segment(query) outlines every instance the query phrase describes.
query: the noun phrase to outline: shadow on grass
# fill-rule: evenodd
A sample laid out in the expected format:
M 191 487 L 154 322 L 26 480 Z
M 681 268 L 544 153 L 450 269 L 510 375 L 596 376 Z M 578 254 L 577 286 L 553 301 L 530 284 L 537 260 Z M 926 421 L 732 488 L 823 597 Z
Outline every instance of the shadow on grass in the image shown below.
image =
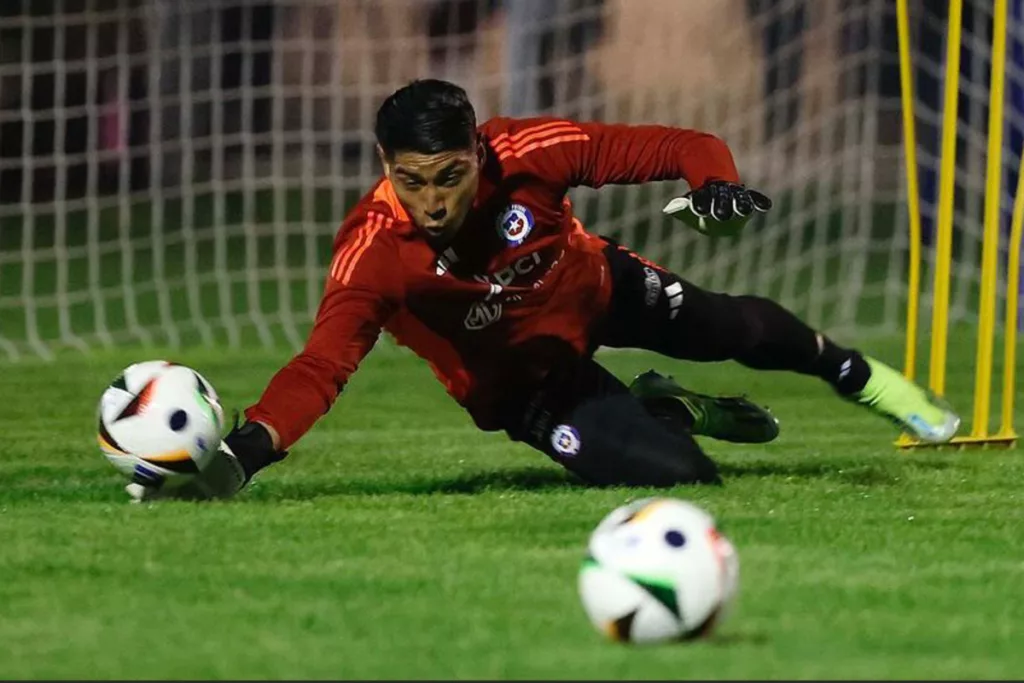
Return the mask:
M 407 476 L 382 474 L 379 478 L 349 479 L 338 478 L 262 479 L 232 502 L 253 502 L 296 501 L 335 496 L 411 495 L 473 495 L 487 493 L 565 491 L 595 488 L 553 465 L 471 472 L 442 476 L 411 475 Z M 957 466 L 953 459 L 916 459 L 891 462 L 862 464 L 856 463 L 763 461 L 722 463 L 719 468 L 726 488 L 733 481 L 746 479 L 783 480 L 791 482 L 822 480 L 857 486 L 891 486 L 912 478 L 914 473 L 947 469 Z M 0 503 L 78 502 L 115 502 L 128 500 L 122 483 L 105 471 L 90 476 L 80 474 L 63 477 L 48 468 L 38 467 L 0 475 Z M 656 491 L 645 486 L 635 490 Z M 630 491 L 629 487 L 612 487 Z M 686 490 L 685 485 L 673 490 Z
M 833 461 L 811 462 L 804 460 L 793 462 L 776 461 L 772 462 L 759 461 L 750 463 L 734 462 L 720 464 L 720 471 L 727 484 L 729 480 L 752 477 L 759 478 L 781 478 L 791 481 L 806 481 L 822 479 L 853 485 L 874 486 L 894 485 L 913 476 L 913 471 L 942 470 L 954 467 L 955 463 L 947 459 L 919 460 L 906 460 L 881 463 L 838 463 Z M 906 457 L 894 453 L 893 458 Z
M 656 495 L 658 490 L 650 487 L 596 487 L 583 482 L 567 471 L 556 468 L 527 467 L 433 477 L 412 476 L 405 478 L 358 479 L 352 480 L 333 479 L 314 482 L 276 481 L 266 487 L 256 486 L 241 499 L 258 502 L 313 499 L 318 497 L 382 495 L 472 495 L 489 493 L 565 491 L 592 489 L 644 491 Z M 722 464 L 720 469 L 726 488 L 731 481 L 748 478 L 800 481 L 825 480 L 857 486 L 893 486 L 909 475 L 901 468 L 882 464 L 846 465 L 831 463 L 803 462 L 790 463 L 780 462 L 734 463 Z M 914 469 L 946 469 L 951 463 L 913 463 Z M 687 486 L 677 486 L 665 491 L 684 491 Z
M 586 485 L 560 469 L 532 467 L 518 469 L 468 473 L 444 477 L 419 477 L 361 480 L 328 480 L 315 483 L 305 482 L 277 482 L 265 487 L 254 487 L 244 499 L 259 501 L 303 500 L 326 496 L 405 495 L 469 495 L 492 492 L 530 492 L 586 488 Z

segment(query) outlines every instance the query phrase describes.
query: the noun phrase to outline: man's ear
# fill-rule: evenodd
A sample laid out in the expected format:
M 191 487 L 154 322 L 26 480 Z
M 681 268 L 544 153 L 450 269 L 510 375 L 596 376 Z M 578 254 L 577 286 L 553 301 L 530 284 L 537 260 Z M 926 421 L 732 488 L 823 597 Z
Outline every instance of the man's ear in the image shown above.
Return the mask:
M 380 144 L 376 144 L 375 148 L 379 159 L 382 165 L 384 173 L 387 177 L 391 175 L 391 167 L 386 154 Z
M 482 169 L 487 159 L 487 148 L 483 139 L 482 138 L 478 140 L 477 147 L 477 156 L 479 165 Z

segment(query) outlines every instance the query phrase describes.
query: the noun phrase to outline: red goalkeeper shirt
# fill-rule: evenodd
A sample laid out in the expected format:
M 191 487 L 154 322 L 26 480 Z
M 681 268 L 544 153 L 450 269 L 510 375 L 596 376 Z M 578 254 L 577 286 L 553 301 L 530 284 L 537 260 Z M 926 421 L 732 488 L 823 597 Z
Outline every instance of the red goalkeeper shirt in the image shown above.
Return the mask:
M 411 223 L 388 180 L 382 179 L 348 214 L 337 235 L 321 304 L 306 347 L 273 377 L 258 403 L 246 410 L 247 419 L 267 423 L 279 433 L 282 449 L 294 443 L 325 414 L 383 330 L 426 360 L 452 397 L 467 410 L 480 428 L 492 431 L 503 427 L 502 404 L 520 388 L 532 386 L 569 353 L 580 357 L 592 351 L 592 335 L 607 306 L 612 285 L 601 239 L 584 231 L 567 198 L 568 188 L 682 179 L 694 188 L 712 179 L 739 181 L 735 165 L 726 144 L 712 135 L 678 128 L 581 123 L 555 118 L 493 119 L 479 127 L 488 150 L 474 206 L 453 242 L 437 253 Z

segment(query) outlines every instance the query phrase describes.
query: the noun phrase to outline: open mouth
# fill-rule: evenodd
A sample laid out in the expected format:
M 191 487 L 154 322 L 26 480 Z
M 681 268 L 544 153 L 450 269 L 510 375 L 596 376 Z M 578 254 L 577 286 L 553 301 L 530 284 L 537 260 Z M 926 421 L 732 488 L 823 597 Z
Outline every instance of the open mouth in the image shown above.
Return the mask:
M 448 231 L 448 226 L 443 224 L 425 224 L 421 226 L 423 230 L 432 236 L 439 236 L 444 234 Z

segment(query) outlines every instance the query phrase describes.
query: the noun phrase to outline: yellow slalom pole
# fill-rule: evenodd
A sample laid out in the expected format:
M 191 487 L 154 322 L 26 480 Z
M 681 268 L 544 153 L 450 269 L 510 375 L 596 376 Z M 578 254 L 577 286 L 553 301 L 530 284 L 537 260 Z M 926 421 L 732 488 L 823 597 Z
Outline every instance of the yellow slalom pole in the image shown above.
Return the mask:
M 960 57 L 962 26 L 963 0 L 950 0 L 947 39 L 942 136 L 940 157 L 941 161 L 938 214 L 937 223 L 931 353 L 929 373 L 931 389 L 939 396 L 945 395 L 945 373 L 947 360 L 949 307 L 956 158 Z
M 920 293 L 921 227 L 920 197 L 916 151 L 915 114 L 908 4 L 908 0 L 897 0 L 897 18 L 904 142 L 904 155 L 906 171 L 908 214 L 909 222 L 908 289 L 904 375 L 912 381 L 916 374 L 916 355 Z
M 990 89 L 986 180 L 978 335 L 976 358 L 973 419 L 971 437 L 984 438 L 989 434 L 991 387 L 996 309 L 996 294 L 998 275 L 998 251 L 1000 227 L 1000 215 L 1006 46 L 1008 0 L 993 0 L 993 36 Z
M 998 437 L 1006 439 L 1016 439 L 1016 434 L 1013 427 L 1014 416 L 1015 374 L 1020 274 L 1020 259 L 1022 244 L 1022 224 L 1024 224 L 1024 150 L 1022 150 L 1022 158 L 1015 195 L 1009 246 L 1006 303 L 1001 421 Z

